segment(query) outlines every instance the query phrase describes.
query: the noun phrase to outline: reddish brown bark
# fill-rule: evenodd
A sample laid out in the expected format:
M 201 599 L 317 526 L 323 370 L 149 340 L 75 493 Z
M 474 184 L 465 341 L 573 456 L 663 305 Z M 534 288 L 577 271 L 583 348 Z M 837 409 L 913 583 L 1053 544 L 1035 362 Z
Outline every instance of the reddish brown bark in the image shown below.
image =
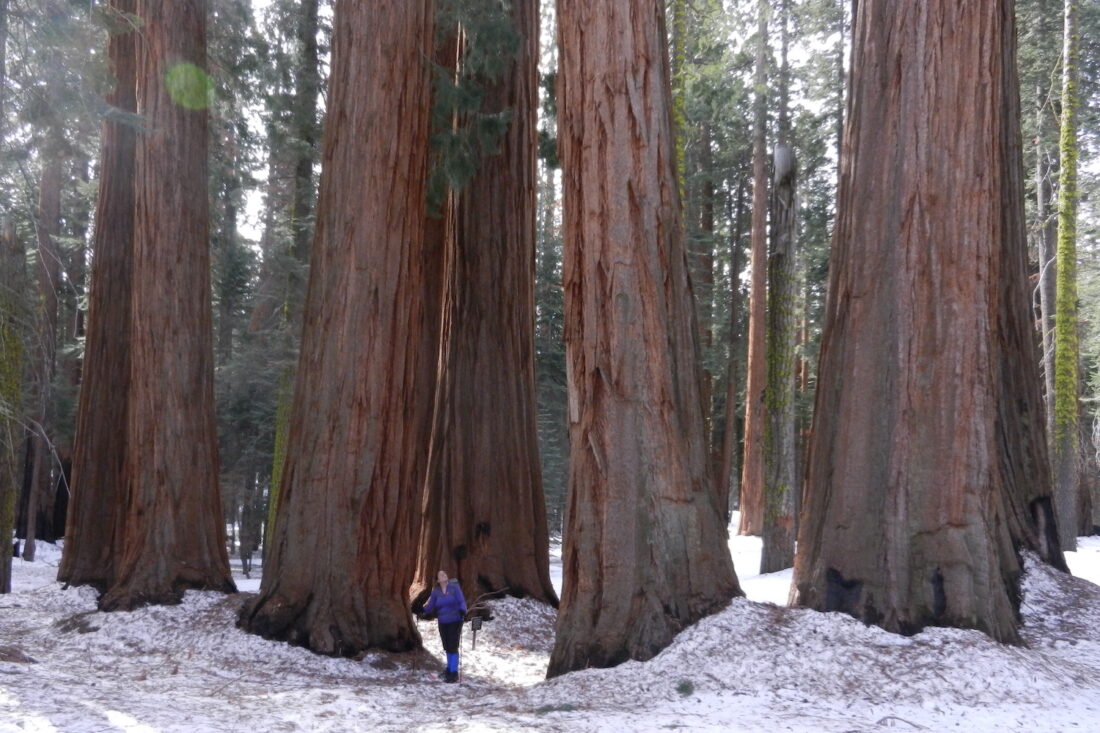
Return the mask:
M 835 242 L 795 576 L 798 601 L 815 609 L 847 612 L 891 630 L 909 633 L 931 624 L 977 628 L 1002 641 L 1017 642 L 1020 564 L 1014 549 L 1029 548 L 1063 568 L 1050 503 L 1050 477 L 1028 296 L 1013 5 L 1009 0 L 965 4 L 936 0 L 927 3 L 859 2 L 855 23 L 852 72 Z
M 739 534 L 760 535 L 763 528 L 765 472 L 764 446 L 765 416 L 764 396 L 767 379 L 766 348 L 767 219 L 768 195 L 766 152 L 766 96 L 767 2 L 761 0 L 758 9 L 758 45 L 756 63 L 755 84 L 753 155 L 753 186 L 750 265 L 751 279 L 749 308 L 747 374 L 745 405 L 744 449 L 742 467 Z
M 99 604 L 104 610 L 127 609 L 143 604 L 177 602 L 186 588 L 234 591 L 229 569 L 219 489 L 213 394 L 213 355 L 208 246 L 207 123 L 204 79 L 206 7 L 204 0 L 180 0 L 170 3 L 139 0 L 136 8 L 142 23 L 142 41 L 138 46 L 136 73 L 136 104 L 145 125 L 136 145 L 130 327 L 130 375 L 127 414 L 124 515 L 114 546 L 115 576 Z M 190 86 L 171 94 L 166 79 L 183 67 Z
M 610 3 L 564 0 L 559 3 L 560 83 L 560 147 L 563 161 L 565 222 L 564 273 L 567 363 L 569 375 L 570 482 L 564 552 L 564 588 L 549 674 L 653 657 L 684 627 L 724 606 L 739 591 L 711 482 L 699 383 L 697 336 L 674 170 L 664 3 L 652 0 Z
M 440 568 L 462 580 L 468 596 L 498 591 L 557 604 L 557 598 L 549 577 L 548 534 L 537 442 L 534 360 L 534 278 L 538 3 L 534 0 L 514 0 L 511 17 L 522 40 L 516 58 L 501 80 L 488 85 L 483 104 L 485 113 L 511 109 L 511 120 L 497 154 L 483 161 L 481 171 L 457 197 L 455 226 L 447 240 L 440 370 L 415 592 L 428 590 Z
M 74 446 L 73 475 L 64 550 L 57 579 L 73 585 L 92 585 L 104 590 L 114 578 L 113 547 L 123 517 L 126 449 L 126 426 L 130 372 L 130 319 L 136 126 L 113 115 L 106 119 L 102 131 L 98 201 L 96 210 L 86 343 Z M 106 102 L 121 113 L 136 113 L 135 84 L 137 34 L 121 23 L 114 26 L 108 45 L 108 55 L 117 83 Z M 111 0 L 111 13 L 133 14 L 137 0 Z
M 416 392 L 424 314 L 424 202 L 427 164 L 432 14 L 429 0 L 381 0 L 372 4 L 344 0 L 335 7 L 333 52 L 317 228 L 313 245 L 301 352 L 278 515 L 259 596 L 242 610 L 240 624 L 249 631 L 307 646 L 320 653 L 350 655 L 371 646 L 404 651 L 420 644 L 406 598 L 415 570 L 420 485 L 424 476 L 419 442 L 430 396 Z

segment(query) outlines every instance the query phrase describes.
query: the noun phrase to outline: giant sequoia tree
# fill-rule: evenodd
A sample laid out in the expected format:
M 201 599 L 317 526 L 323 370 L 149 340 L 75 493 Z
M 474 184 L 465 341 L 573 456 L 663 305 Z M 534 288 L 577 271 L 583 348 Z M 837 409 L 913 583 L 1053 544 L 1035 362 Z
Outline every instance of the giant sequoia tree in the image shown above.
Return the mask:
M 766 323 L 767 281 L 767 219 L 768 195 L 766 149 L 767 115 L 767 92 L 768 0 L 759 0 L 758 5 L 758 32 L 754 79 L 753 180 L 750 269 L 751 277 L 748 335 L 748 353 L 745 400 L 744 456 L 742 466 L 739 534 L 759 535 L 763 529 L 765 473 L 764 441 L 766 415 L 765 396 L 767 377 L 767 327 Z
M 1013 3 L 1009 0 L 983 3 L 864 1 L 857 4 L 848 113 L 831 278 L 795 578 L 798 600 L 816 609 L 846 612 L 894 631 L 913 632 L 929 624 L 978 628 L 1001 641 L 1017 641 L 1020 565 L 1015 549 L 1036 549 L 1049 562 L 1062 565 L 1050 501 L 1050 478 L 1039 390 L 1038 360 L 1029 315 Z
M 72 494 L 69 506 L 65 548 L 57 579 L 75 585 L 92 585 L 104 590 L 114 577 L 114 539 L 122 521 L 125 492 L 126 431 L 118 428 L 127 422 L 130 351 L 129 336 L 131 297 L 135 143 L 137 126 L 125 116 L 136 112 L 135 75 L 137 33 L 133 33 L 127 17 L 134 13 L 137 0 L 112 0 L 109 8 L 113 22 L 107 52 L 117 84 L 106 100 L 112 109 L 103 126 L 100 161 L 99 192 L 94 233 L 88 321 L 73 462 Z
M 429 69 L 432 35 L 432 4 L 427 0 L 381 0 L 369 3 L 344 0 L 335 7 L 333 51 L 316 232 L 313 245 L 301 351 L 279 504 L 260 595 L 241 611 L 240 626 L 264 636 L 288 640 L 326 654 L 353 654 L 369 646 L 405 651 L 420 643 L 406 600 L 415 565 L 418 498 L 423 469 L 418 442 L 431 398 L 414 390 L 419 365 L 424 293 L 421 252 L 424 241 L 424 208 L 428 142 Z
M 549 575 L 547 523 L 538 453 L 534 353 L 535 174 L 538 37 L 538 0 L 514 0 L 511 5 L 512 19 L 521 40 L 516 55 L 500 80 L 487 84 L 482 111 L 492 115 L 510 109 L 510 123 L 500 142 L 499 154 L 484 160 L 479 174 L 453 199 L 454 219 L 445 227 L 446 257 L 440 368 L 416 586 L 426 590 L 441 567 L 464 581 L 467 594 L 506 590 L 509 594 L 557 603 Z
M 662 0 L 599 1 L 563 0 L 559 4 L 559 137 L 564 171 L 566 340 L 569 376 L 570 484 L 563 560 L 565 582 L 549 674 L 655 656 L 683 627 L 722 607 L 739 589 L 726 545 L 722 514 L 711 489 L 696 354 L 696 326 L 680 224 L 671 129 L 669 71 Z
M 144 124 L 134 146 L 132 240 L 105 241 L 109 233 L 96 234 L 105 255 L 93 284 L 105 287 L 92 294 L 97 335 L 91 346 L 80 439 L 95 442 L 79 449 L 88 493 L 75 507 L 69 524 L 80 530 L 80 540 L 68 549 L 61 577 L 106 587 L 99 604 L 105 609 L 128 609 L 140 604 L 177 602 L 186 587 L 232 591 L 219 494 L 213 399 L 213 358 L 209 269 L 206 147 L 209 82 L 205 73 L 206 3 L 200 0 L 167 3 L 139 0 L 136 7 L 142 30 L 134 67 L 136 109 Z M 130 165 L 126 131 L 108 129 L 104 174 L 104 212 L 117 214 L 123 220 L 97 219 L 97 227 L 122 227 L 110 233 L 126 236 L 128 192 L 124 181 L 110 181 L 112 176 L 126 176 Z M 125 108 L 128 82 L 126 36 L 116 36 L 112 54 L 120 80 L 115 99 Z M 126 433 L 107 443 L 99 433 L 113 430 Z M 106 304 L 105 297 L 124 297 L 129 289 L 129 303 Z M 101 527 L 84 513 L 105 513 Z M 89 460 L 106 462 L 104 469 L 90 469 Z M 124 407 L 110 400 L 126 400 Z

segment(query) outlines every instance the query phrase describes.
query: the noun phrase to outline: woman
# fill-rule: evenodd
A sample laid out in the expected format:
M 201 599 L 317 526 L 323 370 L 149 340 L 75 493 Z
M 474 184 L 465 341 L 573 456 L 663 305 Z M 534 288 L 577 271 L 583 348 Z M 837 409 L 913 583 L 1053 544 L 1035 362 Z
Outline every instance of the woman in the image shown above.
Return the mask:
M 433 588 L 431 595 L 423 610 L 425 614 L 433 612 L 437 614 L 440 637 L 447 656 L 447 669 L 443 680 L 453 683 L 458 681 L 459 647 L 462 627 L 467 608 L 466 601 L 457 581 L 450 581 L 446 572 L 441 569 L 437 575 L 437 587 Z

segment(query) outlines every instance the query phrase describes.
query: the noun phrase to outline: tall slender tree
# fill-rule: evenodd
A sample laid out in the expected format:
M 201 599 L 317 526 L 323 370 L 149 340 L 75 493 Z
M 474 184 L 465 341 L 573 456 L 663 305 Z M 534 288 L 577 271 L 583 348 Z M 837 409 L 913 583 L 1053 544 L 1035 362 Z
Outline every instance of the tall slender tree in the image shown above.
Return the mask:
M 455 197 L 456 217 L 446 259 L 439 383 L 427 479 L 416 586 L 423 592 L 433 584 L 436 571 L 444 567 L 464 581 L 468 593 L 501 591 L 557 604 L 557 597 L 549 578 L 548 533 L 538 451 L 534 356 L 534 287 L 538 0 L 513 0 L 510 15 L 520 40 L 515 57 L 499 80 L 487 83 L 482 110 L 490 115 L 510 111 L 510 123 L 500 143 L 499 153 L 484 161 L 478 175 Z
M 136 6 L 142 29 L 135 68 L 137 113 L 143 117 L 143 130 L 136 144 L 130 320 L 130 368 L 125 445 L 125 495 L 121 532 L 115 533 L 114 578 L 99 602 L 103 610 L 128 609 L 141 604 L 177 602 L 186 587 L 234 591 L 229 569 L 219 491 L 213 388 L 213 353 L 208 240 L 207 141 L 207 109 L 212 89 L 205 71 L 206 0 L 180 0 L 170 3 L 140 0 Z
M 6 551 L 15 526 L 15 513 L 20 483 L 19 458 L 19 446 L 22 442 L 23 433 L 18 417 L 21 413 L 25 354 L 21 324 L 22 314 L 21 293 L 25 267 L 25 255 L 17 237 L 14 220 L 9 218 L 4 222 L 0 235 L 0 334 L 0 537 L 4 538 L 3 546 Z M 0 552 L 0 593 L 11 592 L 12 552 Z
M 766 148 L 767 114 L 767 62 L 769 5 L 767 0 L 760 0 L 757 7 L 758 19 L 754 88 L 753 159 L 753 185 L 750 264 L 751 278 L 748 336 L 748 355 L 745 406 L 744 453 L 742 465 L 739 533 L 758 536 L 762 532 L 765 473 L 764 445 L 765 419 L 765 391 L 767 378 L 766 347 L 767 220 L 768 194 Z
M 771 228 L 771 250 L 768 263 L 767 354 L 767 381 L 765 395 L 765 480 L 761 573 L 775 572 L 791 566 L 794 558 L 798 489 L 798 459 L 796 383 L 796 349 L 798 334 L 798 287 L 796 266 L 798 231 L 797 159 L 791 136 L 789 101 L 791 74 L 788 60 L 790 0 L 784 0 L 780 7 L 780 36 L 779 107 L 776 147 L 774 153 Z
M 323 147 L 323 164 L 299 366 L 277 517 L 259 596 L 241 610 L 240 625 L 249 631 L 303 645 L 323 654 L 349 655 L 371 646 L 404 651 L 420 644 L 406 598 L 415 571 L 419 490 L 424 474 L 417 440 L 430 409 L 431 396 L 415 392 L 424 307 L 422 260 L 430 92 L 428 60 L 432 53 L 432 3 L 428 0 L 381 0 L 371 3 L 342 0 L 335 5 L 332 66 Z
M 727 524 L 731 513 L 731 497 L 736 496 L 740 481 L 737 457 L 742 454 L 739 448 L 739 433 L 737 421 L 737 405 L 741 382 L 740 368 L 743 338 L 741 325 L 742 319 L 742 295 L 739 275 L 741 271 L 744 208 L 746 195 L 746 183 L 742 180 L 737 189 L 736 204 L 731 207 L 730 218 L 730 286 L 728 295 L 730 303 L 728 325 L 729 338 L 726 375 L 725 429 L 722 438 L 721 458 L 716 492 Z
M 679 214 L 670 113 L 669 65 L 663 0 L 595 3 L 584 0 L 562 0 L 559 4 L 559 135 L 564 174 L 566 341 L 569 376 L 570 482 L 564 552 L 565 584 L 548 675 L 653 657 L 684 627 L 717 610 L 740 591 L 726 546 L 722 518 L 712 490 L 699 384 L 697 332 Z
M 24 485 L 22 520 L 25 541 L 22 554 L 23 560 L 35 560 L 36 541 L 39 529 L 46 529 L 47 513 L 52 507 L 50 496 L 53 451 L 50 436 L 50 400 L 56 360 L 61 259 L 59 245 L 64 160 L 58 131 L 52 131 L 42 152 L 43 164 L 35 225 L 37 238 L 36 279 L 37 291 L 36 334 L 36 352 L 34 362 L 34 390 L 33 423 L 29 432 L 27 465 L 29 476 Z
M 1080 358 L 1077 304 L 1077 254 L 1076 241 L 1077 187 L 1077 110 L 1078 0 L 1064 0 L 1064 35 L 1059 154 L 1058 225 L 1055 322 L 1053 454 L 1055 505 L 1057 510 L 1059 539 L 1064 550 L 1075 550 L 1078 525 L 1078 495 L 1081 486 L 1080 419 Z
M 1040 89 L 1036 95 L 1042 100 L 1037 108 L 1035 181 L 1036 217 L 1039 223 L 1036 234 L 1039 263 L 1039 278 L 1038 287 L 1040 306 L 1040 319 L 1039 326 L 1042 348 L 1042 369 L 1044 381 L 1044 402 L 1048 436 L 1053 438 L 1055 407 L 1054 403 L 1055 387 L 1054 309 L 1056 302 L 1056 265 L 1057 217 L 1051 215 L 1053 160 L 1046 153 L 1043 130 L 1046 114 L 1045 93 Z
M 115 533 L 121 533 L 126 484 L 127 431 L 118 427 L 127 424 L 130 371 L 130 336 L 132 279 L 135 152 L 137 126 L 133 116 L 136 112 L 135 84 L 138 34 L 132 26 L 137 0 L 111 0 L 108 10 L 112 17 L 107 55 L 117 82 L 106 100 L 112 110 L 104 121 L 101 145 L 99 191 L 95 222 L 87 333 L 73 457 L 72 495 L 69 506 L 65 548 L 59 568 L 58 580 L 74 585 L 92 585 L 104 590 L 115 578 Z
M 1014 17 L 1012 0 L 963 4 L 940 0 L 917 4 L 887 0 L 862 0 L 856 8 L 848 110 L 830 288 L 794 580 L 799 603 L 816 609 L 846 612 L 893 631 L 912 632 L 931 624 L 977 628 L 1002 641 L 1019 642 L 1020 560 L 1014 548 L 1036 549 L 1047 561 L 1065 567 L 1054 528 L 1035 344 L 1028 297 Z

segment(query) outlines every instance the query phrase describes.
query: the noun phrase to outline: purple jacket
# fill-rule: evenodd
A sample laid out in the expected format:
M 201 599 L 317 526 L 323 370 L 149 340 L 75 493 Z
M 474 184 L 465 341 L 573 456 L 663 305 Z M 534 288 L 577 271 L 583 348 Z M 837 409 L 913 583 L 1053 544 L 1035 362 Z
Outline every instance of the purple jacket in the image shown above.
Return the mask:
M 441 591 L 437 583 L 434 587 L 430 597 L 423 609 L 424 614 L 435 612 L 441 625 L 463 621 L 468 608 L 461 589 L 456 581 L 450 580 L 446 592 Z

